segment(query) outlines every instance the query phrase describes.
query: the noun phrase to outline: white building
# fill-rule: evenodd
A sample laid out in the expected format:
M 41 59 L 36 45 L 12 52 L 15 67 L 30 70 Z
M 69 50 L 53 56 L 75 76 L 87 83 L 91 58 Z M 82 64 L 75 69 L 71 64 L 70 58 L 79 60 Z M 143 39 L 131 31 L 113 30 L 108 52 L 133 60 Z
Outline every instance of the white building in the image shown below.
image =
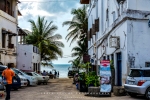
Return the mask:
M 16 37 L 18 33 L 17 30 L 18 19 L 18 15 L 20 14 L 17 7 L 17 3 L 19 3 L 19 1 L 17 0 L 0 0 L 0 62 L 1 62 L 5 65 L 9 64 L 7 63 L 13 63 L 15 67 L 16 65 L 16 45 L 17 37 Z
M 40 53 L 38 48 L 32 45 L 22 44 L 18 44 L 17 53 L 17 68 L 24 71 L 39 71 L 41 70 L 40 65 L 41 60 L 40 59 Z
M 100 60 L 104 59 L 108 59 L 113 60 L 115 68 L 116 74 L 115 85 L 121 86 L 124 84 L 124 80 L 128 74 L 129 72 L 129 68 L 134 67 L 150 67 L 150 42 L 149 44 L 150 38 L 150 26 L 148 26 L 148 24 L 150 17 L 150 0 L 80 0 L 82 4 L 88 4 L 89 2 L 88 19 L 88 29 L 89 39 L 88 46 L 89 52 L 88 50 L 89 55 L 93 56 L 94 52 L 96 55 L 95 65 L 100 65 Z M 98 71 L 98 66 L 97 69 Z

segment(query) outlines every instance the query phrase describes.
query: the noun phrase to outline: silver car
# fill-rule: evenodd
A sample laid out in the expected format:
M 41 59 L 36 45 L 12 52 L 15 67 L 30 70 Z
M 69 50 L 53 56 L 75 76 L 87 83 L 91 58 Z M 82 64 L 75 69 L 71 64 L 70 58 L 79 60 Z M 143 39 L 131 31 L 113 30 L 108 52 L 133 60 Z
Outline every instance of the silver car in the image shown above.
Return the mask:
M 129 93 L 128 94 L 132 97 L 137 96 L 139 94 L 145 95 L 145 97 L 149 100 L 150 98 L 150 68 L 134 68 L 130 69 L 130 72 L 128 76 L 127 77 L 126 81 L 124 85 L 125 91 Z

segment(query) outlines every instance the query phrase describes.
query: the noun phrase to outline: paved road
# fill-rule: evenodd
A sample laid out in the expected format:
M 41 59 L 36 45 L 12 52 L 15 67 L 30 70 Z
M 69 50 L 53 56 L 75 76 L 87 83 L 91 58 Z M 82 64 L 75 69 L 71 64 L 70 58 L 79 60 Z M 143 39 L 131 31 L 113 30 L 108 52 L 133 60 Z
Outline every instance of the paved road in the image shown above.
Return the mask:
M 17 91 L 11 91 L 11 100 L 92 100 L 90 99 L 95 100 L 144 100 L 142 96 L 136 98 L 132 98 L 129 96 L 125 96 L 117 97 L 112 95 L 112 97 L 91 97 L 85 96 L 84 97 L 85 93 L 78 92 L 78 90 L 76 90 L 75 85 L 72 84 L 72 79 L 53 79 L 49 81 L 51 82 L 47 84 L 49 85 L 40 85 L 33 87 L 27 87 L 20 89 Z

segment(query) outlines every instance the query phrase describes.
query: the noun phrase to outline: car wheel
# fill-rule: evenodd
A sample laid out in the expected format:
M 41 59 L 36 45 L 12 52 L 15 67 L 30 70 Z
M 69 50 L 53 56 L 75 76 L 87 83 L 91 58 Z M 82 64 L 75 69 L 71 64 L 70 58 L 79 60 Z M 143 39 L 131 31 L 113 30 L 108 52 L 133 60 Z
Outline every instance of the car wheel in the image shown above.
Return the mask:
M 146 99 L 150 100 L 148 99 L 150 99 L 150 86 L 146 91 L 145 95 Z
M 30 86 L 30 83 L 28 79 L 27 82 L 27 86 Z
M 132 97 L 136 97 L 138 95 L 135 93 L 128 92 L 128 94 Z

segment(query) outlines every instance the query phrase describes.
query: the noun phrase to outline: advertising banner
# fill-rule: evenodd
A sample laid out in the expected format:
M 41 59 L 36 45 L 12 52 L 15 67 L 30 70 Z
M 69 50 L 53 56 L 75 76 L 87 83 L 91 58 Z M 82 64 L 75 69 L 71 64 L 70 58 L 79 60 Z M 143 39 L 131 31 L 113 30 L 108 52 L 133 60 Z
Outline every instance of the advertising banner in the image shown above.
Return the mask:
M 100 92 L 111 92 L 111 74 L 110 65 L 110 61 L 108 60 L 102 60 L 100 63 Z

